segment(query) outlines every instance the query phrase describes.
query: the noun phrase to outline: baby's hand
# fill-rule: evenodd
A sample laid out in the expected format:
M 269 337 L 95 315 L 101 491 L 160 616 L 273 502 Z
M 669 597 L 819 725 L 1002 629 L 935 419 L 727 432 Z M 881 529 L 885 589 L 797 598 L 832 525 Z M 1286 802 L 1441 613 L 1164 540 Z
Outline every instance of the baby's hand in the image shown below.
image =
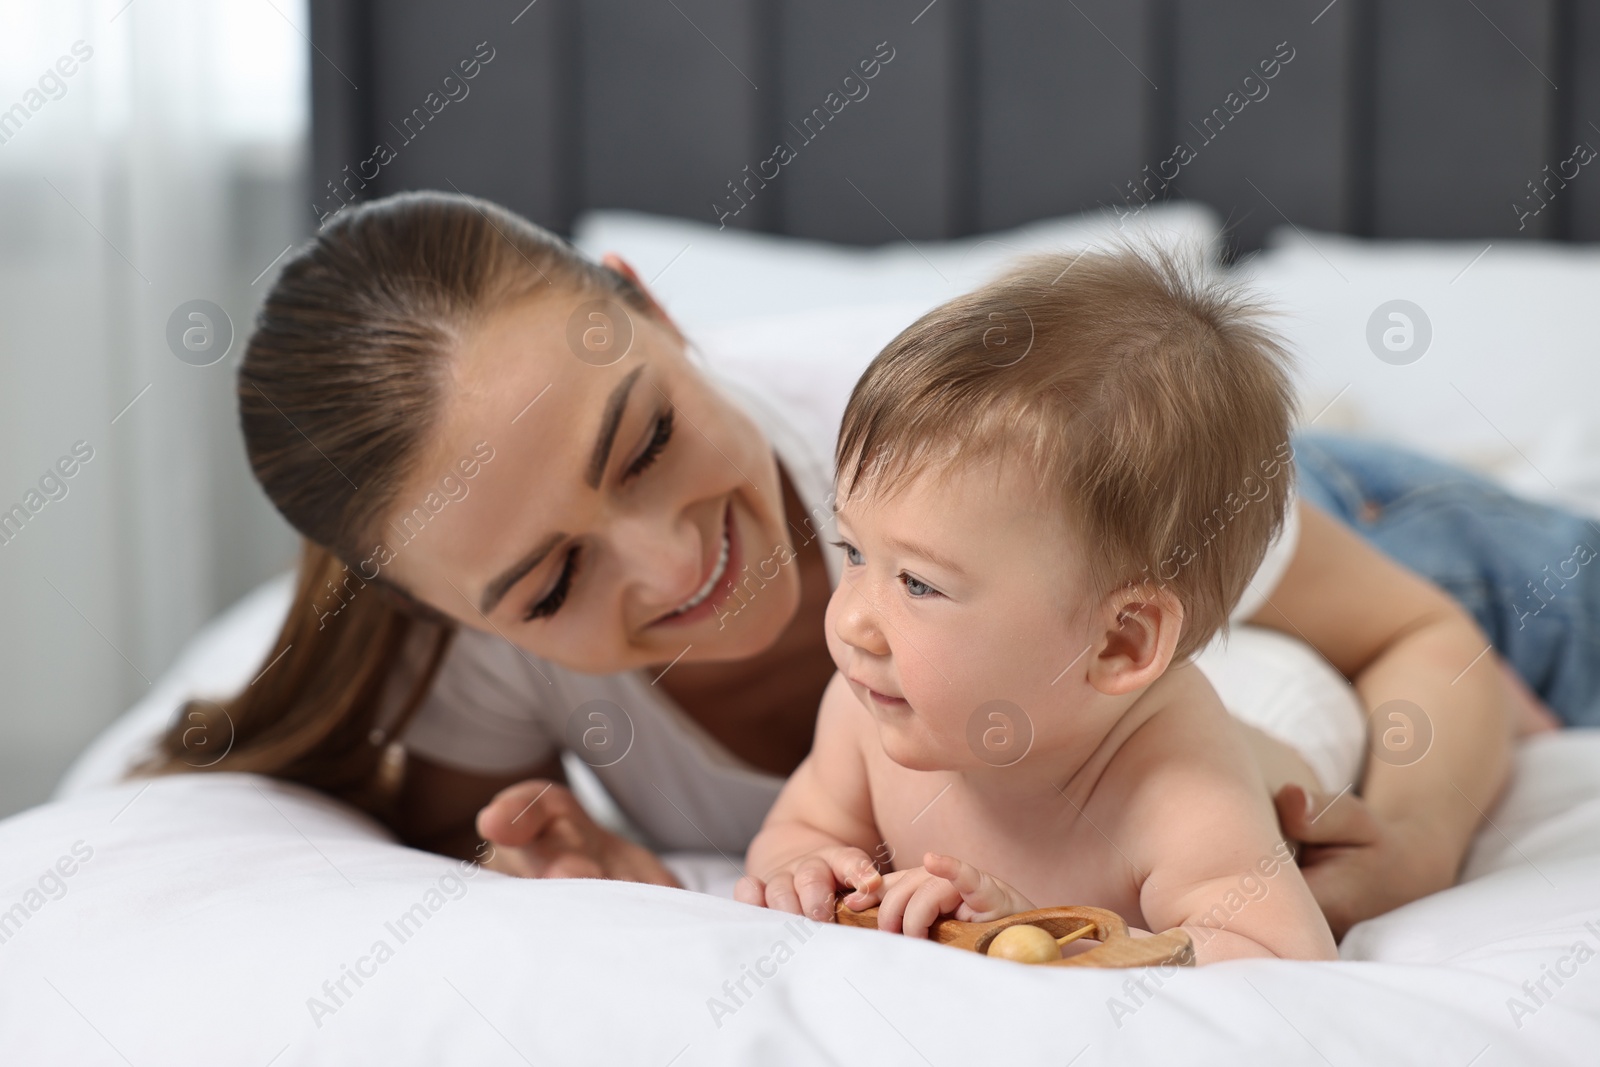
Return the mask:
M 925 854 L 924 867 L 894 873 L 887 877 L 878 912 L 878 929 L 889 932 L 901 932 L 910 936 L 927 937 L 930 925 L 941 916 L 948 915 L 965 922 L 987 922 L 1032 909 L 1034 905 L 1010 886 L 962 860 L 932 852 Z
M 833 921 L 837 889 L 850 888 L 856 890 L 848 899 L 852 902 L 866 894 L 880 893 L 883 887 L 883 878 L 869 856 L 861 848 L 838 846 L 818 850 L 781 867 L 770 875 L 766 881 L 748 875 L 740 879 L 735 888 L 735 899 L 740 902 L 803 915 L 822 922 Z M 869 906 L 863 902 L 856 910 Z

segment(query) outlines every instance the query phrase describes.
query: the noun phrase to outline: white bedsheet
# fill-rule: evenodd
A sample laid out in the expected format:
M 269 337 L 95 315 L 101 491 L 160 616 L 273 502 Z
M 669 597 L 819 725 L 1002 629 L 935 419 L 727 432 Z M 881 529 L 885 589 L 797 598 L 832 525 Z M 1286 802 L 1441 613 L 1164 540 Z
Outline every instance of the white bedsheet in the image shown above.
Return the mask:
M 1237 962 L 1146 979 L 1141 993 L 1131 972 L 1065 972 L 1026 968 L 890 935 L 805 924 L 711 895 L 614 883 L 521 881 L 482 871 L 465 880 L 453 862 L 395 845 L 372 823 L 307 791 L 249 776 L 190 776 L 84 792 L 0 823 L 0 906 L 24 905 L 0 944 L 0 1060 L 21 1064 L 502 1064 L 1069 1063 L 1285 1063 L 1594 1064 L 1600 1042 L 1600 888 L 1600 732 L 1532 740 L 1517 755 L 1518 785 L 1474 848 L 1466 884 L 1356 928 L 1339 963 Z M 1523 986 L 1559 970 L 1564 976 L 1536 1003 Z M 733 871 L 718 858 L 696 861 L 723 885 Z M 66 856 L 71 876 L 39 883 Z M 368 976 L 329 991 L 350 967 Z

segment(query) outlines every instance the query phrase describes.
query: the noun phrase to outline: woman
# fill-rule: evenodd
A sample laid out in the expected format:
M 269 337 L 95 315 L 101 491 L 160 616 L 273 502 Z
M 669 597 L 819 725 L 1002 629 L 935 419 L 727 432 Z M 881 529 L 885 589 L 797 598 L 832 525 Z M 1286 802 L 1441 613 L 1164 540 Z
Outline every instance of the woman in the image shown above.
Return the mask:
M 672 883 L 654 854 L 597 826 L 558 782 L 563 748 L 593 764 L 626 811 L 662 844 L 743 852 L 783 779 L 808 752 L 819 697 L 831 673 L 822 620 L 836 570 L 825 542 L 833 428 L 803 433 L 804 413 L 780 412 L 756 390 L 712 382 L 686 358 L 684 338 L 623 261 L 594 265 L 510 212 L 469 198 L 413 193 L 347 210 L 287 265 L 264 306 L 240 372 L 241 419 L 253 468 L 273 503 L 307 539 L 294 603 L 261 677 L 226 706 L 226 725 L 195 704 L 165 736 L 160 769 L 183 770 L 193 737 L 232 730 L 233 748 L 213 769 L 277 774 L 338 795 L 386 819 L 408 843 L 461 857 L 492 841 L 492 867 L 527 876 L 594 876 Z M 1401 697 L 1425 709 L 1435 737 L 1426 759 L 1370 759 L 1362 798 L 1279 794 L 1279 813 L 1335 930 L 1453 883 L 1472 834 L 1506 780 L 1512 715 L 1539 702 L 1515 685 L 1474 620 L 1438 588 L 1381 555 L 1320 508 L 1304 504 L 1280 541 L 1279 560 L 1248 619 L 1307 641 L 1353 682 L 1369 708 Z

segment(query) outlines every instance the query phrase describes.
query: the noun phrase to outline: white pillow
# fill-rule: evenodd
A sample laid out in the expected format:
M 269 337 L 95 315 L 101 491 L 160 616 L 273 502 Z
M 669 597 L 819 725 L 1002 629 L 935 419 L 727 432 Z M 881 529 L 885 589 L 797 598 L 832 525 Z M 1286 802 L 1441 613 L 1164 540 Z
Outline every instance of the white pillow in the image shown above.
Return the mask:
M 1600 295 L 1600 247 L 1503 241 L 1439 242 L 1376 241 L 1283 228 L 1269 234 L 1267 250 L 1239 266 L 1239 274 L 1281 310 L 1273 322 L 1302 357 L 1302 416 L 1309 420 L 1337 396 L 1316 427 L 1353 429 L 1497 474 L 1520 493 L 1561 500 L 1550 484 L 1561 486 L 1569 505 L 1600 511 L 1600 437 L 1595 431 L 1594 399 L 1600 392 L 1600 343 L 1594 328 L 1594 303 Z M 1420 307 L 1431 337 L 1422 351 L 1423 318 L 1409 314 L 1410 323 L 1388 316 L 1405 309 L 1385 309 L 1375 326 L 1381 359 L 1368 339 L 1369 322 L 1383 305 L 1403 299 Z
M 682 328 L 691 333 L 734 319 L 805 312 L 818 308 L 906 303 L 918 306 L 912 316 L 984 282 L 1003 262 L 1022 253 L 1073 250 L 1121 238 L 1193 245 L 1215 260 L 1220 250 L 1221 224 L 1212 209 L 1196 203 L 1175 202 L 1148 207 L 1134 222 L 1122 228 L 1111 213 L 1089 213 L 1044 220 L 1012 230 L 947 241 L 900 241 L 877 247 L 855 248 L 795 238 L 718 228 L 709 224 L 621 211 L 597 211 L 580 216 L 574 227 L 574 244 L 593 257 L 613 251 L 628 259 Z

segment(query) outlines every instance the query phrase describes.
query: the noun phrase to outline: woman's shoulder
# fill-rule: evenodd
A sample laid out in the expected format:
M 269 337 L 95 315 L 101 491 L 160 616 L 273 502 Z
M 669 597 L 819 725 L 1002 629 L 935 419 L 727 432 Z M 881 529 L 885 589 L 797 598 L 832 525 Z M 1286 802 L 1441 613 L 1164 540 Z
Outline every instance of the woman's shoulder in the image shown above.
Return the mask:
M 833 398 L 824 396 L 829 390 L 825 384 L 811 391 L 782 388 L 782 383 L 757 377 L 748 366 L 706 368 L 705 373 L 714 386 L 757 425 L 787 467 L 800 466 L 806 474 L 825 475 L 831 483 L 832 456 L 843 411 L 843 400 L 835 413 Z
M 830 476 L 834 446 L 842 417 L 854 386 L 880 350 L 928 308 L 925 300 L 824 307 L 722 323 L 696 331 L 696 346 L 704 357 L 704 367 L 715 382 L 732 384 L 766 410 L 750 412 L 754 417 L 787 428 L 819 455 Z
M 784 411 L 813 418 L 827 438 L 827 451 L 831 454 L 833 440 L 852 389 L 878 352 L 928 308 L 923 301 L 827 307 L 727 322 L 696 331 L 696 343 L 713 375 L 747 381 L 780 403 Z
M 840 565 L 838 549 L 833 546 L 832 520 L 834 511 L 833 455 L 838 421 L 825 426 L 821 421 L 827 415 L 815 408 L 787 404 L 769 388 L 738 376 L 709 372 L 710 379 L 758 425 L 788 475 L 805 510 L 804 526 L 821 538 L 823 555 L 831 582 L 836 582 Z

